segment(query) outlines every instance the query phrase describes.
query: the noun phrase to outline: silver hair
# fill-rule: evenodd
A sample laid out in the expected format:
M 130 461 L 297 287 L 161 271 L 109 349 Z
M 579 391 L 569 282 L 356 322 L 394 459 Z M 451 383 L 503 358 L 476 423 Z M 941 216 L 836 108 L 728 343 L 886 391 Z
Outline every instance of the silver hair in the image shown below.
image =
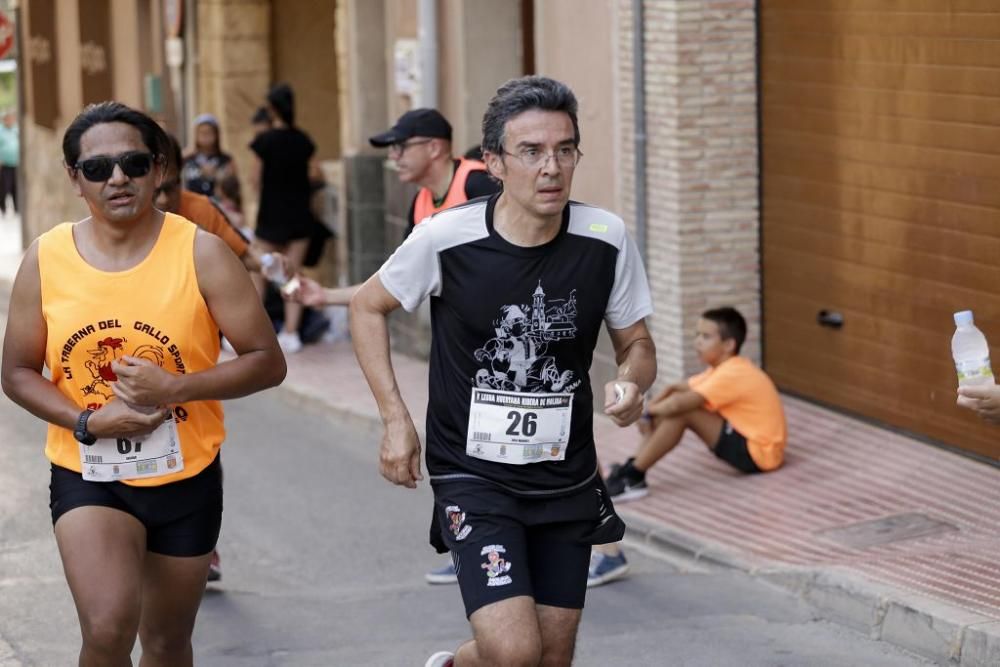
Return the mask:
M 501 155 L 504 151 L 505 127 L 507 122 L 521 113 L 534 109 L 567 113 L 571 119 L 574 131 L 574 143 L 579 147 L 580 135 L 577 114 L 577 99 L 569 87 L 563 83 L 547 77 L 536 75 L 531 75 L 509 80 L 500 87 L 488 105 L 482 121 L 482 151 Z

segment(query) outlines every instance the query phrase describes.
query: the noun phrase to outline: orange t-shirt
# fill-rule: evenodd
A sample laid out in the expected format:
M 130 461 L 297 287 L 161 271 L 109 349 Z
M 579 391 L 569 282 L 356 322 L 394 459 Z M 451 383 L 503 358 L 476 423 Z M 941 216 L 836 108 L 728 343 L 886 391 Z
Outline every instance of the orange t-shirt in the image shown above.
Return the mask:
M 177 214 L 222 239 L 233 251 L 237 257 L 241 257 L 247 252 L 249 245 L 245 239 L 234 229 L 225 216 L 208 197 L 182 189 L 179 208 Z
M 705 398 L 705 408 L 719 414 L 731 424 L 733 428 L 746 438 L 748 452 L 758 467 L 764 472 L 781 467 L 787 436 L 786 419 L 777 389 L 767 374 L 744 357 L 735 356 L 688 379 L 690 388 Z
M 114 397 L 110 384 L 117 380 L 110 363 L 126 355 L 147 359 L 173 374 L 195 373 L 215 366 L 219 351 L 218 327 L 200 292 L 194 261 L 195 224 L 168 212 L 152 250 L 138 265 L 124 271 L 107 272 L 94 268 L 79 255 L 73 235 L 74 223 L 63 223 L 40 236 L 38 248 L 42 312 L 47 328 L 45 364 L 50 371 L 52 384 L 81 408 L 98 409 Z M 185 467 L 182 471 L 153 477 L 121 481 L 134 486 L 157 486 L 194 476 L 214 460 L 225 436 L 221 402 L 206 400 L 172 406 Z M 81 469 L 80 446 L 70 430 L 49 423 L 45 452 L 51 463 L 80 473 Z

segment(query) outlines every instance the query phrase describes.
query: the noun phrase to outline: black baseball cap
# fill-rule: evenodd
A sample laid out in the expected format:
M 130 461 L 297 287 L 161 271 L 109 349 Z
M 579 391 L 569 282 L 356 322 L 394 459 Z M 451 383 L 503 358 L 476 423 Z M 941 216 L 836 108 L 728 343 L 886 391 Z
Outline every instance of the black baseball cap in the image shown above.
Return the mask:
M 371 145 L 378 148 L 382 148 L 403 142 L 413 137 L 420 137 L 439 138 L 451 141 L 452 135 L 452 129 L 450 124 L 438 110 L 430 108 L 421 108 L 408 111 L 401 116 L 390 130 L 373 136 L 368 139 Z

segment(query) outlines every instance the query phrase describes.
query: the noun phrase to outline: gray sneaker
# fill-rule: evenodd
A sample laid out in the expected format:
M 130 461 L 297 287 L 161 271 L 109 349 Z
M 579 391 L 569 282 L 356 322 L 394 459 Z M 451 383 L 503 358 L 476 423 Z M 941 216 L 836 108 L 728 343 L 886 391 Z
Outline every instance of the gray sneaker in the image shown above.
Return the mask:
M 457 573 L 453 562 L 450 558 L 445 566 L 429 571 L 425 575 L 425 580 L 430 584 L 454 584 L 458 582 Z

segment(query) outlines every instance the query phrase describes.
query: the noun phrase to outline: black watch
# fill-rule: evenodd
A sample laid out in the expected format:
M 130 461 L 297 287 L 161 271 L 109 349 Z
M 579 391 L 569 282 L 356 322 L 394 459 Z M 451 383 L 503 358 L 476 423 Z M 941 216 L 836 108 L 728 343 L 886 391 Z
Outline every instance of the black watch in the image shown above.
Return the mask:
M 75 439 L 84 445 L 92 445 L 96 442 L 97 438 L 87 430 L 87 426 L 88 420 L 95 410 L 87 409 L 80 413 L 75 429 L 73 433 Z

